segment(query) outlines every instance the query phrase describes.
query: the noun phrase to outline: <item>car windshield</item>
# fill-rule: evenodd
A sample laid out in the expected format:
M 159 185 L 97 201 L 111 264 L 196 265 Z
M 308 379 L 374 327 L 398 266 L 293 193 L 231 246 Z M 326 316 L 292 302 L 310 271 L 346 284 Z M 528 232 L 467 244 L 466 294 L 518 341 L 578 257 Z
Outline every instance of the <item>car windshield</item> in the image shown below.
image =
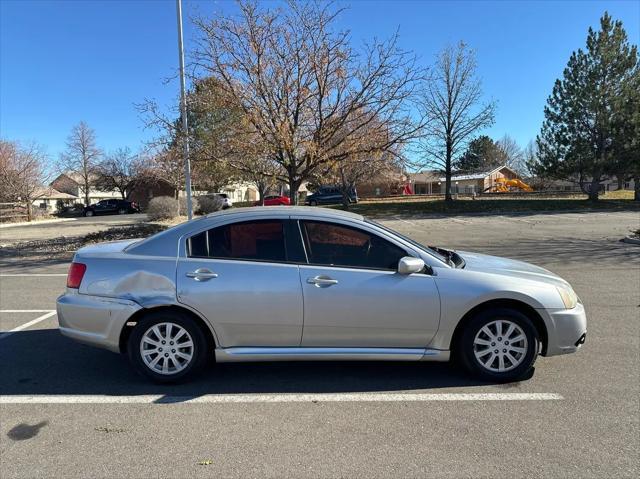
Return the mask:
M 431 255 L 435 257 L 441 261 L 449 265 L 452 263 L 450 259 L 436 250 L 430 247 L 417 242 L 409 237 L 387 227 L 375 221 L 369 219 L 365 219 L 366 222 L 374 225 L 382 229 L 387 232 L 399 237 L 408 243 L 422 250 L 428 251 Z

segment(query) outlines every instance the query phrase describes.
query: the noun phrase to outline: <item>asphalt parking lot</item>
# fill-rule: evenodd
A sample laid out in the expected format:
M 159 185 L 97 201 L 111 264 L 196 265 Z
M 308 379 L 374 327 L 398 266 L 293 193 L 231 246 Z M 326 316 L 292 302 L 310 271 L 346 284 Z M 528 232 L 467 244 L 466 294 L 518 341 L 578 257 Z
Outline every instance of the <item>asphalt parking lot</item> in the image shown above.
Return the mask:
M 3 479 L 15 477 L 255 477 L 637 477 L 640 473 L 640 246 L 620 242 L 630 229 L 640 227 L 639 212 L 554 213 L 550 214 L 432 218 L 392 217 L 384 223 L 423 242 L 516 258 L 547 267 L 569 281 L 584 302 L 589 319 L 587 343 L 576 355 L 538 359 L 533 377 L 523 382 L 501 385 L 477 383 L 444 363 L 322 363 L 226 364 L 212 367 L 194 383 L 176 386 L 155 386 L 134 374 L 123 357 L 74 343 L 58 334 L 54 300 L 64 289 L 67 263 L 49 262 L 22 267 L 19 263 L 4 262 L 0 270 L 0 331 L 0 386 L 0 474 Z
M 147 217 L 146 214 L 129 214 L 125 215 L 109 215 L 89 217 L 76 217 L 65 219 L 61 221 L 46 221 L 41 223 L 35 222 L 31 224 L 5 226 L 0 229 L 0 245 L 18 242 L 30 241 L 48 239 L 54 239 L 63 236 L 69 237 L 85 235 L 103 230 L 107 228 L 133 224 L 145 221 Z

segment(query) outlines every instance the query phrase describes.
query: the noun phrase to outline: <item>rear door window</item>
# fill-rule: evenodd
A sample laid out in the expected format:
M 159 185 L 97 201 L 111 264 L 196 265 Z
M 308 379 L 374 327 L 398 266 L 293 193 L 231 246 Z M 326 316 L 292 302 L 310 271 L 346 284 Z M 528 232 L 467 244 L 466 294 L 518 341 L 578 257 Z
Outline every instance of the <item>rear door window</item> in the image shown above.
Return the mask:
M 191 237 L 187 242 L 188 256 L 193 257 L 248 260 L 252 261 L 283 262 L 287 260 L 284 229 L 284 222 L 280 220 L 262 220 L 256 221 L 234 223 L 214 228 Z

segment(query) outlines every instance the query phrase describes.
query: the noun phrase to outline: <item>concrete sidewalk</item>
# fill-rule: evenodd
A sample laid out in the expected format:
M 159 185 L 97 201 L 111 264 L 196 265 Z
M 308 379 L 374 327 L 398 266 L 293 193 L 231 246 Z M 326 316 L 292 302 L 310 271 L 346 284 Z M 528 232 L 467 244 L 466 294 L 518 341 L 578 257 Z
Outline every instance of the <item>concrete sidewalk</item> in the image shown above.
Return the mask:
M 27 222 L 11 223 L 0 224 L 0 229 L 13 228 L 19 228 L 31 226 L 37 226 L 54 223 L 60 223 L 65 222 L 76 221 L 79 219 L 74 217 L 75 218 L 62 218 L 46 220 L 36 220 L 31 222 Z

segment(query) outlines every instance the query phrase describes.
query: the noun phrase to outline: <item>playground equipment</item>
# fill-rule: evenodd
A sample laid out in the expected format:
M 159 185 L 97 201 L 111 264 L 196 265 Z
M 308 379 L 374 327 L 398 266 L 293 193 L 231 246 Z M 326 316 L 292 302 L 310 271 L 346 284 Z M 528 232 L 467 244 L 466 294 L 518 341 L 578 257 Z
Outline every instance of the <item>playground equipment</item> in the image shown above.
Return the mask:
M 516 178 L 514 179 L 500 178 L 495 179 L 495 184 L 485 189 L 485 192 L 490 192 L 505 193 L 510 192 L 512 188 L 516 188 L 523 191 L 532 192 L 533 188 L 521 180 Z

